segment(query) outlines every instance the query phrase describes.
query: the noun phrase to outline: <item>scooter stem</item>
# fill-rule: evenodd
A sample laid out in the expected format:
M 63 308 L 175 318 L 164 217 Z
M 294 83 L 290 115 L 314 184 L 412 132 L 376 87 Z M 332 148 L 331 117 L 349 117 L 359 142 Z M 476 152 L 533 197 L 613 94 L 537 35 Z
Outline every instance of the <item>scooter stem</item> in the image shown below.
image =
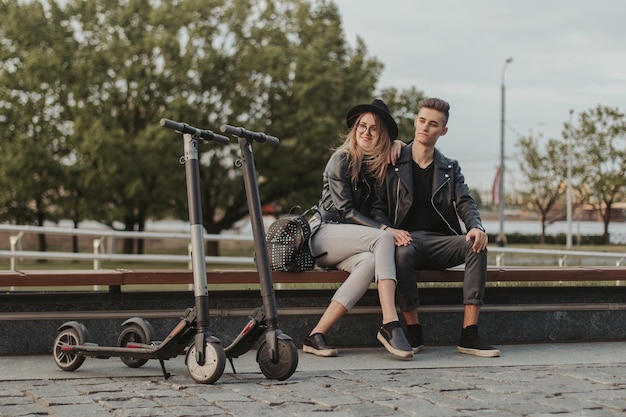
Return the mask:
M 184 141 L 184 159 L 186 175 L 189 217 L 191 230 L 192 264 L 195 303 L 198 327 L 195 342 L 198 364 L 204 364 L 204 349 L 206 336 L 210 336 L 209 323 L 209 312 L 208 291 L 204 250 L 204 235 L 201 200 L 200 195 L 200 179 L 197 141 L 191 134 L 185 133 L 183 137 Z
M 273 330 L 277 329 L 277 312 L 268 253 L 265 245 L 266 239 L 261 209 L 261 201 L 256 176 L 256 171 L 252 151 L 251 141 L 245 138 L 238 137 L 238 142 L 241 149 L 241 156 L 244 172 L 244 181 L 253 235 L 257 268 L 259 273 L 261 289 L 260 290 L 263 303 L 266 323 L 268 330 L 268 334 L 274 335 L 271 339 L 270 347 L 275 351 L 276 345 L 276 337 Z

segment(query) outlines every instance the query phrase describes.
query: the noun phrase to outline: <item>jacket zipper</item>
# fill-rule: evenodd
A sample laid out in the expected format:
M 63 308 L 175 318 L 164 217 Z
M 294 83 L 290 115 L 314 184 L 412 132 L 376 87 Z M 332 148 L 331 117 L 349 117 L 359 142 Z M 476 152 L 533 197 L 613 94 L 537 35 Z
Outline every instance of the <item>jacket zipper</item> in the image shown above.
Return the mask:
M 432 205 L 434 209 L 441 218 L 452 232 L 456 235 L 458 235 L 458 234 L 450 225 L 445 218 L 437 208 L 435 204 L 434 203 L 434 198 L 435 194 L 439 192 L 446 184 L 450 182 L 450 178 L 448 177 L 446 181 L 439 186 L 432 194 L 431 199 L 431 205 Z
M 367 181 L 363 180 L 363 181 L 367 188 L 367 192 L 366 197 L 364 201 L 369 199 L 372 193 L 371 187 L 369 183 Z
M 398 178 L 396 192 L 396 204 L 394 212 L 394 227 L 395 227 L 399 226 L 398 221 L 399 204 L 400 200 L 400 177 L 398 174 Z

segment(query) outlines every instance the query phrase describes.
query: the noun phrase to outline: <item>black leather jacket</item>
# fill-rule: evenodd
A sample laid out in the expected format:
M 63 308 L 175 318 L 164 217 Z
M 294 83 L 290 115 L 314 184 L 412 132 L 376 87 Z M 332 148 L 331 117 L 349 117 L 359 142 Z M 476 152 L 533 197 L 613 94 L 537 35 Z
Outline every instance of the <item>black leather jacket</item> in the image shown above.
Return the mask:
M 476 203 L 470 195 L 469 190 L 457 161 L 446 157 L 435 148 L 434 155 L 435 170 L 433 177 L 432 195 L 430 200 L 436 211 L 447 224 L 451 235 L 459 235 L 463 233 L 460 225 L 459 218 L 465 225 L 467 230 L 477 227 L 484 231 Z M 376 188 L 377 198 L 371 214 L 377 222 L 396 228 L 403 220 L 411 207 L 413 199 L 412 142 L 402 150 L 401 155 L 396 165 L 388 167 L 385 187 Z
M 364 225 L 378 228 L 381 224 L 368 217 L 375 198 L 373 179 L 361 178 L 356 183 L 352 182 L 348 172 L 348 165 L 347 154 L 338 151 L 333 154 L 326 165 L 323 175 L 323 186 L 322 195 L 318 205 L 319 216 L 322 222 L 347 223 Z

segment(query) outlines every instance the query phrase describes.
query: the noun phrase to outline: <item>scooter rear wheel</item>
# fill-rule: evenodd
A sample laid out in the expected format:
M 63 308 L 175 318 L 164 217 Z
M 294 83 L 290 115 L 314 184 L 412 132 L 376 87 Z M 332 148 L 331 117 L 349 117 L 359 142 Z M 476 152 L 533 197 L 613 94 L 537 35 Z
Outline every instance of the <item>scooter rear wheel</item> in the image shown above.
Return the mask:
M 278 360 L 276 363 L 272 362 L 270 350 L 266 340 L 261 344 L 257 353 L 257 361 L 262 372 L 268 379 L 273 379 L 281 381 L 289 378 L 296 370 L 298 363 L 298 355 L 297 348 L 293 340 L 289 340 L 277 338 Z
M 64 371 L 70 372 L 79 368 L 85 362 L 85 357 L 69 351 L 64 351 L 62 348 L 69 345 L 74 346 L 83 344 L 85 342 L 84 337 L 77 329 L 69 327 L 71 328 L 66 328 L 59 332 L 54 341 L 53 350 L 54 356 L 54 360 L 57 366 Z
M 207 340 L 205 343 L 205 359 L 204 364 L 200 365 L 197 361 L 196 356 L 196 345 L 194 344 L 188 349 L 185 361 L 191 378 L 197 383 L 206 384 L 211 384 L 218 380 L 222 375 L 224 371 L 226 362 L 226 356 L 223 348 L 220 343 L 211 342 Z
M 118 347 L 126 347 L 128 343 L 133 343 L 148 344 L 151 342 L 142 328 L 137 324 L 131 324 L 123 329 L 118 338 Z M 123 363 L 132 368 L 139 368 L 148 362 L 148 359 L 140 359 L 132 357 L 120 357 Z

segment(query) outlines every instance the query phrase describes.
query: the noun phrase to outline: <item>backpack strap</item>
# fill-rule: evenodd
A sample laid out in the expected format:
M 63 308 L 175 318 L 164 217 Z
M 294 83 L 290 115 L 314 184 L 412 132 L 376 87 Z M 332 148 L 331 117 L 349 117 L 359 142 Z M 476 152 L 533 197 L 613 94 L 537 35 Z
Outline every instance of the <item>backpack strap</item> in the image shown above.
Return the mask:
M 313 205 L 313 206 L 306 210 L 302 215 L 303 218 L 309 217 L 309 223 L 311 227 L 311 235 L 308 243 L 310 248 L 310 242 L 314 235 L 318 230 L 322 223 L 321 214 L 317 205 Z M 311 255 L 316 260 L 328 254 L 326 251 L 318 255 Z

